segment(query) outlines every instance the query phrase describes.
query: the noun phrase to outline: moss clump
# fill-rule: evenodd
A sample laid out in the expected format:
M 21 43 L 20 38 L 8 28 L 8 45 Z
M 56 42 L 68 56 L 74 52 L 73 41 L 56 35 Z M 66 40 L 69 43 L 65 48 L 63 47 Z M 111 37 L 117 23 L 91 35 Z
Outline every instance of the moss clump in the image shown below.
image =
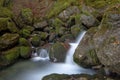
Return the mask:
M 0 17 L 6 17 L 4 18 L 9 17 L 9 18 L 13 17 L 13 15 L 12 11 L 7 8 L 3 7 L 5 8 L 1 7 L 0 8 Z
M 7 51 L 3 52 L 2 53 L 4 54 L 0 56 L 2 56 L 2 60 L 4 64 L 10 64 L 14 62 L 15 62 L 15 61 L 19 56 L 19 47 L 14 47 L 16 48 L 13 48 Z
M 0 18 L 0 31 L 4 30 L 8 30 L 7 29 L 8 23 L 7 25 L 9 18 Z
M 8 26 L 7 27 L 11 33 L 18 33 L 19 31 L 19 30 L 13 22 L 11 21 L 12 22 L 8 22 Z
M 40 45 L 41 41 L 41 39 L 39 35 L 36 34 L 32 36 L 31 41 L 32 45 L 36 47 L 38 47 Z
M 30 25 L 32 25 L 33 19 L 33 15 L 31 9 L 27 8 L 23 9 L 21 11 L 21 17 L 24 23 Z
M 48 33 L 44 32 L 40 32 L 40 36 L 41 40 L 45 40 L 48 36 Z
M 29 46 L 30 45 L 28 41 L 29 40 L 27 40 L 24 38 L 20 38 L 19 41 L 19 45 L 22 46 Z
M 22 29 L 20 32 L 20 35 L 25 38 L 28 38 L 30 36 L 31 32 L 30 31 L 26 29 Z
M 31 49 L 30 47 L 22 46 L 20 46 L 20 56 L 23 58 L 29 58 L 30 57 Z
M 89 57 L 92 59 L 92 63 L 91 66 L 92 64 L 95 65 L 101 64 L 100 63 L 95 50 L 93 49 L 91 49 L 90 51 L 89 49 L 88 56 Z

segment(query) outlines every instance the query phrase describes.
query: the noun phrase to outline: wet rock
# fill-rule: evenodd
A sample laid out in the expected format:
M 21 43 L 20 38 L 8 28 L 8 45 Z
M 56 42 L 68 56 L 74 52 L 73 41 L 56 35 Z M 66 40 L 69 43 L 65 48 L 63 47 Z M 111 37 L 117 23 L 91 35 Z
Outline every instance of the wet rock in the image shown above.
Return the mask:
M 68 8 L 59 14 L 58 17 L 59 18 L 63 21 L 65 21 L 69 19 L 71 15 L 78 14 L 80 13 L 80 11 L 78 7 L 76 6 L 72 6 Z
M 5 66 L 13 63 L 17 60 L 15 59 L 18 59 L 19 55 L 19 47 L 15 47 L 6 51 L 3 51 L 1 55 L 0 56 L 0 66 Z
M 49 40 L 49 42 L 54 42 L 55 37 L 56 39 L 56 35 L 53 31 L 53 33 L 50 33 Z
M 13 34 L 7 33 L 3 35 L 0 37 L 0 50 L 7 49 L 5 48 L 10 48 L 15 45 L 19 42 L 19 35 L 17 34 Z
M 74 61 L 78 64 L 84 67 L 91 67 L 97 65 L 101 64 L 100 63 L 97 57 L 96 53 L 93 39 L 93 35 L 95 34 L 98 29 L 95 27 L 92 28 L 87 31 L 87 32 L 78 46 L 74 54 Z
M 54 62 L 63 62 L 65 60 L 66 54 L 67 49 L 66 48 L 64 43 L 56 42 L 58 43 L 55 43 L 51 46 L 49 54 L 50 60 Z

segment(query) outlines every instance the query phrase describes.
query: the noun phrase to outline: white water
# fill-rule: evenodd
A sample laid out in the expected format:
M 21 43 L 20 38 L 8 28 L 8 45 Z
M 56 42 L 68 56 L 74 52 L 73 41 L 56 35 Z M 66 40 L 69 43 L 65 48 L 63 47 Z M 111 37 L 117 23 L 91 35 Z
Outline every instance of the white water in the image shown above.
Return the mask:
M 35 57 L 28 61 L 21 62 L 17 63 L 13 66 L 8 69 L 3 71 L 2 73 L 3 75 L 0 74 L 0 80 L 41 80 L 43 76 L 45 76 L 53 73 L 64 74 L 78 74 L 83 73 L 90 74 L 94 74 L 95 72 L 89 69 L 85 69 L 79 66 L 73 62 L 73 55 L 75 51 L 75 50 L 85 33 L 86 32 L 82 32 L 81 35 L 80 35 L 75 43 L 70 43 L 71 47 L 66 58 L 65 63 L 54 63 L 50 62 L 47 54 L 47 50 L 46 52 L 45 49 L 44 49 L 39 52 L 40 56 Z M 37 53 L 34 54 L 38 55 Z

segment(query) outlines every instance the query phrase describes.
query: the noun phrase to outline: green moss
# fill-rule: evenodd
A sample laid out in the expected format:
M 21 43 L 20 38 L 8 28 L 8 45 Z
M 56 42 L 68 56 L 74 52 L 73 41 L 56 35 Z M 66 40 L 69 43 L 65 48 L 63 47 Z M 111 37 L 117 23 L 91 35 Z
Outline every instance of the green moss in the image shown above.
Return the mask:
M 8 22 L 8 26 L 7 27 L 11 33 L 18 33 L 19 31 L 20 30 L 16 27 L 15 23 L 11 22 Z
M 96 65 L 100 64 L 99 60 L 96 54 L 96 51 L 94 49 L 90 49 L 92 50 L 89 50 L 88 55 L 88 57 L 91 57 L 93 64 Z
M 31 49 L 30 47 L 22 46 L 20 46 L 20 56 L 24 58 L 26 58 L 30 57 Z
M 4 18 L 9 17 L 11 17 L 9 18 L 13 17 L 13 15 L 12 11 L 7 8 L 4 7 L 5 8 L 1 7 L 3 8 L 0 8 L 0 17 L 6 17 Z
M 33 20 L 33 16 L 32 12 L 30 8 L 24 8 L 26 9 L 22 9 L 21 12 L 21 17 L 25 24 L 31 24 L 32 26 Z
M 78 5 L 79 4 L 79 0 L 57 0 L 54 4 L 50 11 L 47 13 L 47 18 L 50 18 L 57 15 L 58 14 L 63 10 L 70 6 L 71 5 Z
M 0 7 L 2 7 L 4 2 L 4 0 L 0 0 Z
M 30 36 L 31 32 L 30 31 L 26 29 L 22 29 L 20 32 L 20 35 L 25 38 L 28 38 Z
M 7 30 L 8 22 L 9 18 L 0 18 L 0 31 L 5 30 Z
M 44 40 L 48 37 L 48 33 L 44 32 L 40 32 L 40 37 L 43 41 Z
M 40 36 L 38 35 L 33 35 L 32 39 L 31 40 L 32 45 L 36 47 L 40 45 L 41 41 Z
M 85 0 L 85 2 L 86 4 L 91 6 L 95 8 L 102 8 L 108 6 L 114 5 L 120 3 L 120 0 Z
M 14 48 L 13 48 L 7 51 L 3 52 L 2 58 L 3 62 L 7 63 L 8 64 L 15 62 L 15 61 L 19 56 L 19 49 L 20 48 L 16 47 Z
M 29 46 L 29 44 L 28 40 L 27 40 L 24 38 L 20 38 L 19 41 L 19 45 L 22 46 Z

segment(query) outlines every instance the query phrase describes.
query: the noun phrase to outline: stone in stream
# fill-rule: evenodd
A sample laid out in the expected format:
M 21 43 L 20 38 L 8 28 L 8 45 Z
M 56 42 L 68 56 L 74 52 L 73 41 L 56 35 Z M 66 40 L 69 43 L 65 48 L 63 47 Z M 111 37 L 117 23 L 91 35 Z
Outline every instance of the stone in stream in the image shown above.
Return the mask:
M 56 62 L 64 62 L 64 61 L 66 57 L 67 47 L 68 49 L 67 44 L 62 43 L 58 42 L 57 42 L 53 44 L 50 49 L 49 56 L 51 61 Z

